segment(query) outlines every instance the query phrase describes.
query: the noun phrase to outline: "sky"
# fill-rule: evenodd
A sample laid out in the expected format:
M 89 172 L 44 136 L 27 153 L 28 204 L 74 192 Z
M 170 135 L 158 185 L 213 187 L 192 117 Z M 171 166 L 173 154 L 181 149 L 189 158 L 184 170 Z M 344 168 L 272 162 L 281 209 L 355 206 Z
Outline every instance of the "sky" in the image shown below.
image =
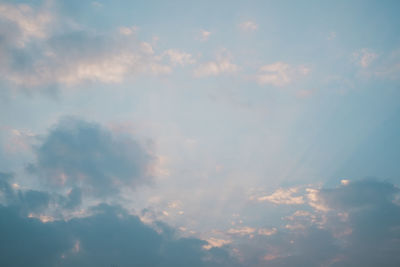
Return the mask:
M 100 0 L 96 1 L 58 0 L 0 1 L 0 266 L 28 266 L 73 267 L 181 266 L 400 266 L 400 85 L 400 1 L 154 1 Z

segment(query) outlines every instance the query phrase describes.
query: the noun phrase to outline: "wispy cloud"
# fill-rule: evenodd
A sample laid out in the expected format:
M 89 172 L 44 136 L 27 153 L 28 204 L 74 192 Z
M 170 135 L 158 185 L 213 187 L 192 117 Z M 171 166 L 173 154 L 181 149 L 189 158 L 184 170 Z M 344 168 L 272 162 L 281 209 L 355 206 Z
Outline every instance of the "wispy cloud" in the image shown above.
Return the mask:
M 192 56 L 191 54 L 179 51 L 180 50 L 169 49 L 163 53 L 163 55 L 168 57 L 170 61 L 173 66 L 177 65 L 184 66 L 188 64 L 194 64 L 196 61 Z
M 206 41 L 210 38 L 211 34 L 211 32 L 206 30 L 200 30 L 199 36 L 200 34 L 200 40 L 202 41 Z
M 252 32 L 257 30 L 258 29 L 258 25 L 253 21 L 247 21 L 243 22 L 239 24 L 239 28 L 242 30 Z
M 366 48 L 363 48 L 359 50 L 355 52 L 354 52 L 352 56 L 357 65 L 361 66 L 362 68 L 366 68 L 370 66 L 378 57 L 378 55 L 372 51 Z
M 335 34 L 337 33 L 333 31 L 329 33 L 327 37 L 327 40 L 331 41 L 335 39 L 336 39 L 337 34 Z
M 11 4 L 6 4 L 2 3 L 4 4 L 0 4 L 0 20 L 7 21 L 11 24 L 8 25 L 10 31 L 8 32 L 6 28 L 2 28 L 3 31 L 7 31 L 7 38 L 12 38 L 10 41 L 15 43 L 18 47 L 23 47 L 28 42 L 32 39 L 43 39 L 48 37 L 48 32 L 54 17 L 46 6 L 40 9 L 35 9 L 28 5 L 24 4 L 13 5 Z
M 231 62 L 231 56 L 225 53 L 219 53 L 215 61 L 210 61 L 203 63 L 200 64 L 194 71 L 194 75 L 197 77 L 213 76 L 217 76 L 223 74 L 235 73 L 235 72 L 239 71 L 239 67 L 235 64 Z
M 291 83 L 295 80 L 310 73 L 310 69 L 304 66 L 292 66 L 287 63 L 281 62 L 276 62 L 272 64 L 265 65 L 259 68 L 258 72 L 255 76 L 256 81 L 261 85 L 269 84 L 274 86 L 278 86 L 280 87 L 285 86 Z
M 135 34 L 139 31 L 139 27 L 135 26 L 130 26 L 132 27 L 121 27 L 119 28 L 119 32 L 123 35 L 130 35 Z

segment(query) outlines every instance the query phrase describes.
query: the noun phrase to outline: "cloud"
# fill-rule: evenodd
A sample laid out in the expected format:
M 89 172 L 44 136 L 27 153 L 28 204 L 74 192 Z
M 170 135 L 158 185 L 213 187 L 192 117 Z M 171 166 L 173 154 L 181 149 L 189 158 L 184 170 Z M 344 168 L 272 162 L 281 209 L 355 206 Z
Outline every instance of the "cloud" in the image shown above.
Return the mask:
M 251 21 L 246 21 L 240 24 L 239 25 L 240 29 L 244 30 L 245 31 L 256 31 L 258 29 L 258 25 L 255 22 Z
M 0 248 L 0 265 L 14 267 L 30 266 L 34 267 L 45 266 L 76 267 L 115 266 L 235 266 L 235 261 L 222 246 L 226 243 L 215 239 L 209 242 L 195 238 L 180 238 L 174 229 L 160 222 L 154 222 L 153 226 L 146 225 L 136 216 L 130 214 L 120 206 L 101 204 L 88 208 L 87 214 L 83 217 L 61 218 L 57 219 L 46 213 L 49 193 L 29 190 L 23 191 L 19 190 L 15 191 L 10 184 L 13 178 L 10 174 L 0 173 L 0 195 L 8 199 L 4 202 L 0 197 Z
M 258 201 L 267 201 L 271 202 L 275 204 L 281 204 L 294 205 L 303 204 L 304 202 L 303 196 L 292 196 L 298 192 L 298 188 L 291 188 L 286 190 L 284 189 L 280 189 L 276 190 L 273 194 L 265 196 L 260 197 L 259 196 Z
M 400 195 L 400 190 L 392 184 L 373 180 L 363 180 L 356 182 L 352 182 L 334 189 L 329 189 L 321 190 L 319 194 L 321 201 L 331 209 L 330 214 L 334 213 L 339 214 L 337 220 L 342 221 L 344 225 L 342 231 L 348 228 L 347 234 L 342 237 L 348 242 L 343 253 L 345 259 L 343 261 L 349 266 L 397 266 L 400 262 L 399 250 L 400 240 L 400 207 L 394 200 Z M 335 229 L 337 226 L 336 220 L 332 218 L 332 222 L 327 221 L 327 228 Z
M 353 182 L 347 180 L 336 188 L 308 189 L 304 192 L 304 202 L 312 209 L 308 209 L 306 205 L 301 206 L 307 210 L 298 210 L 291 215 L 283 218 L 285 230 L 279 231 L 266 239 L 260 239 L 258 245 L 267 248 L 264 254 L 260 251 L 260 255 L 265 255 L 264 260 L 273 266 L 397 266 L 400 262 L 400 206 L 397 200 L 400 195 L 400 189 L 392 184 L 375 180 L 364 180 Z M 246 252 L 246 247 L 241 249 Z M 264 261 L 260 256 L 260 262 Z
M 333 31 L 329 33 L 327 37 L 327 40 L 331 41 L 335 39 L 336 37 L 336 32 Z
M 135 26 L 131 26 L 133 27 L 120 27 L 119 30 L 120 34 L 125 35 L 130 35 L 135 34 L 139 31 L 139 27 Z
M 14 194 L 12 186 L 11 187 L 10 182 L 13 177 L 14 176 L 10 173 L 6 173 L 0 172 L 0 203 L 6 203 L 11 199 L 13 198 Z
M 313 208 L 316 210 L 321 211 L 328 211 L 329 209 L 329 207 L 325 205 L 326 204 L 322 201 L 321 200 L 319 194 L 320 191 L 318 189 L 312 188 L 306 188 L 306 195 L 308 199 L 308 204 Z
M 269 236 L 270 236 L 277 233 L 277 229 L 275 228 L 270 229 L 262 228 L 260 229 L 259 229 L 257 233 L 260 235 Z
M 70 211 L 81 205 L 81 193 L 80 189 L 75 187 L 72 189 L 65 195 L 30 189 L 26 189 L 22 190 L 19 185 L 15 183 L 11 184 L 11 183 L 15 175 L 8 173 L 0 173 L 0 204 L 11 206 L 18 209 L 18 210 L 21 215 L 38 218 L 42 220 L 48 220 L 54 216 L 59 216 L 63 210 Z
M 28 87 L 34 87 L 57 84 L 72 86 L 85 81 L 109 83 L 117 83 L 121 82 L 129 75 L 147 72 L 158 74 L 165 74 L 171 72 L 170 66 L 162 65 L 154 56 L 154 52 L 150 44 L 130 39 L 123 43 L 123 40 L 115 39 L 106 36 L 98 35 L 94 35 L 84 32 L 74 32 L 66 35 L 53 37 L 46 42 L 45 48 L 40 50 L 36 56 L 28 49 L 15 50 L 9 53 L 9 64 L 3 74 L 8 80 L 17 85 Z
M 375 61 L 378 57 L 378 55 L 370 50 L 366 48 L 363 48 L 353 53 L 353 59 L 356 63 L 358 65 L 362 67 L 362 68 L 366 68 L 370 66 L 374 60 Z
M 215 238 L 211 237 L 212 238 L 207 239 L 208 244 L 204 246 L 203 247 L 208 250 L 214 247 L 221 247 L 225 245 L 229 244 L 233 241 L 229 240 L 227 240 Z
M 8 37 L 14 37 L 12 41 L 14 41 L 17 46 L 22 47 L 31 39 L 43 39 L 47 37 L 47 32 L 53 17 L 46 9 L 42 9 L 36 10 L 28 5 L 24 4 L 20 4 L 14 5 L 1 3 L 0 6 L 0 20 L 4 23 L 1 28 L 0 33 L 3 35 L 6 30 L 5 27 L 11 26 L 14 33 L 7 32 Z M 19 29 L 15 32 L 16 28 Z
M 400 49 L 396 49 L 389 51 L 385 51 L 379 54 L 367 48 L 363 48 L 354 52 L 351 57 L 352 62 L 356 65 L 360 67 L 357 73 L 360 78 L 376 78 L 380 80 L 396 82 L 399 78 L 400 70 Z
M 223 74 L 234 73 L 240 70 L 239 69 L 239 68 L 236 64 L 232 63 L 229 55 L 219 54 L 217 57 L 216 61 L 211 61 L 200 64 L 194 71 L 194 75 L 197 77 L 213 76 L 217 76 Z
M 380 64 L 375 64 L 376 66 L 374 70 L 373 69 L 373 73 L 376 77 L 383 78 L 393 80 L 398 80 L 400 76 L 400 49 L 398 49 L 391 52 L 384 56 L 382 60 L 381 59 Z
M 295 67 L 283 62 L 278 62 L 260 67 L 258 72 L 255 76 L 256 81 L 261 85 L 269 84 L 274 86 L 278 86 L 280 87 L 285 86 L 291 83 L 295 80 L 301 77 L 309 74 L 310 69 L 304 66 L 299 66 Z
M 40 145 L 34 148 L 37 160 L 37 162 L 28 167 L 30 171 L 46 181 L 50 185 L 54 187 L 67 188 L 80 187 L 84 190 L 92 195 L 99 196 L 105 196 L 119 192 L 121 187 L 133 187 L 139 184 L 148 182 L 150 177 L 147 172 L 153 157 L 136 141 L 129 136 L 117 135 L 97 124 L 71 117 L 67 117 L 60 120 L 49 132 Z M 76 192 L 71 190 L 71 195 L 75 196 Z
M 224 236 L 208 238 L 209 242 L 196 238 L 180 238 L 172 228 L 153 220 L 153 228 L 144 224 L 137 216 L 129 214 L 121 207 L 102 204 L 88 209 L 84 217 L 69 217 L 65 219 L 52 213 L 51 206 L 64 210 L 79 205 L 81 197 L 88 191 L 71 190 L 64 195 L 29 189 L 22 190 L 13 185 L 13 174 L 0 173 L 0 235 L 5 238 L 0 239 L 1 253 L 0 264 L 6 266 L 24 266 L 28 260 L 35 266 L 95 266 L 101 263 L 125 265 L 176 266 L 182 265 L 199 266 L 234 266 L 239 264 L 228 253 L 232 253 L 238 257 L 243 266 L 338 266 L 398 266 L 400 259 L 400 189 L 393 184 L 374 180 L 346 181 L 333 188 L 314 188 L 309 185 L 302 187 L 280 189 L 260 200 L 284 205 L 282 212 L 292 211 L 286 207 L 297 208 L 294 212 L 282 217 L 282 225 L 273 227 L 239 226 L 220 233 Z M 83 122 L 84 127 L 80 126 L 81 121 L 74 127 L 56 125 L 44 139 L 43 144 L 52 143 L 47 141 L 55 133 L 67 136 L 73 135 L 78 140 L 82 140 L 81 135 L 97 140 L 93 134 L 82 134 L 80 128 L 104 129 L 95 124 Z M 75 150 L 61 144 L 58 149 L 62 151 Z M 173 208 L 178 208 L 178 204 L 172 202 L 167 205 Z M 42 251 L 31 250 L 37 247 Z M 93 156 L 102 154 L 88 153 Z M 118 139 L 112 139 L 118 144 Z
M 44 223 L 36 218 L 25 218 L 18 215 L 18 211 L 10 207 L 0 206 L 1 225 L 0 232 L 2 237 L 0 241 L 1 252 L 0 263 L 3 266 L 17 267 L 22 266 L 74 266 L 78 267 L 107 266 L 230 266 L 223 262 L 230 262 L 227 254 L 217 254 L 215 249 L 206 250 L 201 247 L 208 243 L 200 239 L 190 238 L 179 238 L 174 235 L 173 230 L 164 226 L 163 232 L 158 232 L 145 225 L 135 216 L 127 214 L 124 210 L 118 207 L 103 205 L 93 208 L 94 215 L 84 218 L 77 218 L 67 221 L 56 221 Z
M 235 235 L 250 235 L 256 232 L 256 230 L 255 228 L 244 226 L 246 227 L 232 228 L 227 231 L 228 234 Z
M 200 40 L 203 41 L 207 41 L 211 35 L 211 32 L 209 31 L 204 30 L 200 30 Z
M 179 65 L 184 66 L 188 64 L 193 64 L 197 61 L 192 57 L 192 55 L 187 53 L 172 49 L 171 49 L 164 51 L 163 55 L 168 57 L 170 61 L 173 66 Z
M 97 32 L 77 26 L 73 23 L 64 23 L 69 20 L 64 18 L 53 10 L 50 5 L 38 8 L 25 5 L 0 4 L 0 11 L 1 16 L 0 21 L 0 55 L 2 59 L 0 66 L 0 78 L 13 86 L 27 90 L 42 90 L 46 88 L 62 86 L 73 86 L 85 82 L 119 83 L 128 78 L 139 74 L 148 73 L 157 75 L 170 73 L 173 68 L 169 65 L 163 64 L 149 43 L 138 40 L 134 33 L 138 29 L 134 27 L 121 27 L 118 31 L 105 33 Z

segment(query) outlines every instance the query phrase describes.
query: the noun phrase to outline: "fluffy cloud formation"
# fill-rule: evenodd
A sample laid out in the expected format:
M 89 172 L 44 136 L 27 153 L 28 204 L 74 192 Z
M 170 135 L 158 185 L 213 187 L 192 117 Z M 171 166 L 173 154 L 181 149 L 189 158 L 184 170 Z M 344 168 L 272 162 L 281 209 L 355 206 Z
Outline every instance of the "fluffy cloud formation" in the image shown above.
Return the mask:
M 100 196 L 105 196 L 119 192 L 121 187 L 132 187 L 138 184 L 147 182 L 149 178 L 148 171 L 152 157 L 141 145 L 129 136 L 117 135 L 95 123 L 87 122 L 76 118 L 68 117 L 62 119 L 53 127 L 40 145 L 35 148 L 35 153 L 38 161 L 30 166 L 29 170 L 54 187 L 69 188 L 77 186 L 83 189 L 93 195 Z
M 118 83 L 129 77 L 142 73 L 161 74 L 171 73 L 172 69 L 170 65 L 162 63 L 162 57 L 156 55 L 151 45 L 146 42 L 139 41 L 134 33 L 136 27 L 126 28 L 120 28 L 117 32 L 100 33 L 77 27 L 72 23 L 63 24 L 56 19 L 60 16 L 54 15 L 55 11 L 49 6 L 44 6 L 40 8 L 23 5 L 0 4 L 0 34 L 1 38 L 0 45 L 0 53 L 2 60 L 0 67 L 0 77 L 11 85 L 27 89 L 52 87 L 62 85 L 72 86 L 84 82 Z M 172 63 L 181 65 L 188 55 L 176 54 L 170 55 Z
M 218 54 L 216 60 L 217 61 L 211 61 L 200 64 L 194 71 L 194 75 L 197 77 L 213 76 L 217 76 L 223 74 L 234 73 L 238 71 L 239 67 L 235 64 L 231 62 L 231 58 L 229 55 L 223 54 Z
M 278 62 L 260 67 L 258 73 L 255 77 L 256 81 L 261 85 L 269 84 L 274 86 L 278 86 L 280 87 L 285 86 L 291 83 L 295 80 L 301 77 L 309 74 L 310 69 L 304 66 L 295 67 L 283 62 Z

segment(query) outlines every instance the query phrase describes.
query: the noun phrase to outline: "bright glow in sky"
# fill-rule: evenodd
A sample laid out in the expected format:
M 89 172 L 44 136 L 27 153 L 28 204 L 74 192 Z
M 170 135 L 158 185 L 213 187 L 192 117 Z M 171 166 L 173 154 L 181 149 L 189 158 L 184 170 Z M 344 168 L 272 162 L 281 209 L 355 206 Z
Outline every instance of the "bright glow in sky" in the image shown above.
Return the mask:
M 400 1 L 142 1 L 106 0 L 90 1 L 66 0 L 0 1 L 0 266 L 244 266 L 400 266 L 400 63 Z

